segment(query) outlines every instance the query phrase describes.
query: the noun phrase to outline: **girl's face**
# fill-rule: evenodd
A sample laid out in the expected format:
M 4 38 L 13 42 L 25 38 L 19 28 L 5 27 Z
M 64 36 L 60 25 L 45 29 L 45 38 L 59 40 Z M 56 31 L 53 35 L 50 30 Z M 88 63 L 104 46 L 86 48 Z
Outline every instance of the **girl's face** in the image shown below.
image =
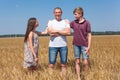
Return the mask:
M 75 11 L 74 16 L 76 19 L 80 19 L 82 16 L 82 14 L 80 14 L 76 12 Z
M 38 21 L 36 21 L 35 27 L 38 27 L 39 25 Z

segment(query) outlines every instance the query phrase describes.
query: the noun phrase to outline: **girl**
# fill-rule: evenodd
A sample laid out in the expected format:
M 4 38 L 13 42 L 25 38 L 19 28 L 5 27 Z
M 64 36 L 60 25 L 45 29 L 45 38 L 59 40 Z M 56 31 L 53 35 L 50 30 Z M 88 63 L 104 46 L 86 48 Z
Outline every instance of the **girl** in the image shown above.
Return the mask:
M 39 32 L 35 30 L 38 26 L 39 24 L 36 18 L 30 18 L 28 21 L 26 32 L 24 40 L 24 62 L 23 66 L 24 68 L 28 68 L 30 70 L 35 70 L 37 66 L 38 62 L 38 52 L 39 42 L 38 39 L 39 41 L 38 35 L 45 34 L 47 34 L 47 28 L 45 32 Z

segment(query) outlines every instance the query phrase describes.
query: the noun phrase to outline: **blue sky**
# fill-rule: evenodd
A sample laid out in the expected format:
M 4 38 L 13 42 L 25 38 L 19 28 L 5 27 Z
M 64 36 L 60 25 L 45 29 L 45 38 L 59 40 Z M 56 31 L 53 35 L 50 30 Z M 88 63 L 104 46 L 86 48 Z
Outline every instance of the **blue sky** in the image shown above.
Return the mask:
M 63 11 L 63 15 L 62 18 L 65 19 L 69 19 L 70 21 L 74 20 L 73 10 L 77 7 L 79 6 L 83 7 L 84 11 L 84 17 L 91 23 L 91 27 L 92 31 L 120 31 L 120 0 L 0 0 L 0 35 L 7 34 L 24 34 L 26 30 L 26 28 L 27 22 L 30 17 L 35 17 L 38 19 L 40 26 L 36 29 L 39 31 L 44 31 L 46 27 L 48 20 L 50 20 L 54 18 L 53 13 L 53 9 L 58 6 L 59 7 L 61 7 Z

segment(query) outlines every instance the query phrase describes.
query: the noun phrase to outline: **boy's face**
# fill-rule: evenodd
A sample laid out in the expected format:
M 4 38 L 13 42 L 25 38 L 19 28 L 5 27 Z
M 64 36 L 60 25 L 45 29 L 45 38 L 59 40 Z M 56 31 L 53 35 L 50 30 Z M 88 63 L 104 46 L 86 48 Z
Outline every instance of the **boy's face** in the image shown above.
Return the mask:
M 75 11 L 74 16 L 76 19 L 80 19 L 82 16 L 82 14 L 80 14 L 76 12 Z
M 54 15 L 57 20 L 60 20 L 62 15 L 62 11 L 60 9 L 56 9 L 54 12 Z

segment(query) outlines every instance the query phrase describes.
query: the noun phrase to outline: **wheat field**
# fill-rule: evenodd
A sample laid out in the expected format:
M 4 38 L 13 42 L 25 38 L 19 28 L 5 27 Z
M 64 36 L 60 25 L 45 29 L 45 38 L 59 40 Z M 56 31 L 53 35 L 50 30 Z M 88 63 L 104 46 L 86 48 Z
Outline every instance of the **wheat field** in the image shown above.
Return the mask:
M 57 60 L 57 61 L 55 65 L 54 72 L 51 76 L 49 73 L 48 62 L 48 49 L 49 37 L 41 37 L 40 35 L 39 42 L 40 46 L 39 47 L 39 63 L 38 70 L 32 73 L 22 68 L 24 51 L 23 40 L 23 38 L 0 38 L 0 80 L 62 80 L 61 72 L 61 68 L 59 58 L 59 54 Z M 82 80 L 120 80 L 120 35 L 115 35 L 117 36 L 94 36 L 92 37 L 92 41 L 90 53 L 89 62 L 90 67 L 89 74 L 85 76 L 86 75 L 82 74 L 81 75 Z M 67 37 L 68 42 L 68 46 L 69 54 L 68 52 L 67 70 L 67 74 L 68 80 L 77 80 L 75 71 L 74 56 L 72 42 L 72 37 L 70 36 Z M 83 71 L 83 67 L 81 63 L 81 74 Z M 82 63 L 82 60 L 81 61 Z

